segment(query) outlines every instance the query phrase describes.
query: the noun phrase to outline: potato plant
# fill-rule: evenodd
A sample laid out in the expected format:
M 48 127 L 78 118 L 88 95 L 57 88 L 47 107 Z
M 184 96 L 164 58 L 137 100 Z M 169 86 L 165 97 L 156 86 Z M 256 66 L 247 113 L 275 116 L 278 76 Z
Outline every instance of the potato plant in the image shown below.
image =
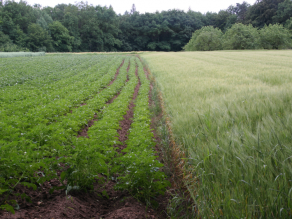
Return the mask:
M 90 60 L 75 66 L 72 56 L 57 56 L 70 66 L 71 63 L 72 69 L 69 67 L 55 73 L 48 73 L 47 77 L 38 74 L 36 68 L 29 78 L 19 85 L 3 87 L 2 94 L 8 94 L 3 97 L 0 107 L 0 113 L 1 117 L 0 126 L 2 130 L 0 144 L 0 195 L 4 197 L 5 203 L 0 203 L 1 208 L 14 212 L 15 201 L 7 199 L 18 184 L 35 189 L 43 183 L 57 177 L 57 171 L 61 171 L 59 178 L 64 185 L 60 188 L 68 192 L 73 189 L 88 190 L 93 189 L 93 182 L 98 178 L 100 183 L 104 183 L 113 177 L 118 180 L 117 188 L 128 190 L 138 198 L 148 200 L 155 195 L 164 191 L 167 184 L 164 175 L 160 170 L 163 165 L 157 161 L 153 149 L 154 144 L 150 126 L 150 117 L 148 105 L 149 82 L 144 74 L 142 65 L 137 58 L 128 56 L 97 55 L 87 56 Z M 134 74 L 137 68 L 141 84 L 141 86 L 136 103 L 134 120 L 127 143 L 129 148 L 123 151 L 127 154 L 117 152 L 117 148 L 119 144 L 117 131 L 132 99 L 139 78 Z M 88 130 L 88 137 L 77 137 L 79 131 L 97 116 L 97 120 Z M 102 173 L 106 179 L 98 177 Z M 30 198 L 23 194 L 18 194 L 25 198 Z M 120 73 L 115 77 L 118 67 Z M 55 56 L 52 56 L 52 61 L 56 61 Z M 72 61 L 67 63 L 69 57 Z M 50 72 L 48 67 L 46 72 Z

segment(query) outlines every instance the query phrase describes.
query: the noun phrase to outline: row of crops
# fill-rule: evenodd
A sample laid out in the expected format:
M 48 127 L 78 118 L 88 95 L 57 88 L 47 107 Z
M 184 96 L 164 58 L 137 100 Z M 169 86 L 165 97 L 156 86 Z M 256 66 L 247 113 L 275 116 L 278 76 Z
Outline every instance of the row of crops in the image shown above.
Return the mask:
M 21 57 L 25 57 L 40 56 L 44 56 L 45 54 L 45 52 L 0 52 L 0 58 L 6 58 Z
M 67 182 L 60 188 L 68 191 L 73 188 L 82 191 L 91 189 L 96 179 L 103 183 L 113 179 L 117 182 L 115 188 L 129 191 L 135 197 L 147 200 L 159 193 L 163 193 L 168 183 L 160 169 L 163 165 L 157 161 L 153 147 L 155 145 L 150 127 L 150 112 L 148 106 L 149 80 L 145 76 L 142 64 L 137 57 L 129 56 L 105 55 L 59 55 L 47 57 L 19 58 L 0 60 L 0 129 L 0 183 L 1 207 L 13 212 L 13 206 L 17 203 L 9 198 L 18 184 L 36 189 L 41 184 L 57 177 L 57 173 L 61 172 L 60 177 L 61 182 Z M 133 98 L 134 91 L 138 83 L 140 86 L 135 103 L 133 122 L 130 129 L 126 143 L 127 147 L 121 151 L 118 146 L 125 143 L 119 141 L 118 130 L 129 105 Z M 93 119 L 97 120 L 88 129 L 88 137 L 77 137 L 78 133 L 83 128 Z

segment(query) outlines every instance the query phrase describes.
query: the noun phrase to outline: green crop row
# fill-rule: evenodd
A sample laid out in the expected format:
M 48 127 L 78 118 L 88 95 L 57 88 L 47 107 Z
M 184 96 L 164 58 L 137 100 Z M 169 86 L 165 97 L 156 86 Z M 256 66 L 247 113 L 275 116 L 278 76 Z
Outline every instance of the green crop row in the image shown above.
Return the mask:
M 130 191 L 135 197 L 149 201 L 158 194 L 163 194 L 169 182 L 165 180 L 165 174 L 159 170 L 163 165 L 158 161 L 154 151 L 155 142 L 150 127 L 150 113 L 148 104 L 149 82 L 144 73 L 142 64 L 136 59 L 132 57 L 131 62 L 132 64 L 129 71 L 129 81 L 115 100 L 103 110 L 102 118 L 89 128 L 88 133 L 89 138 L 76 138 L 74 144 L 76 153 L 68 163 L 70 167 L 67 171 L 63 173 L 63 179 L 67 179 L 70 187 L 79 188 L 86 188 L 90 186 L 95 178 L 98 178 L 97 173 L 101 173 L 108 179 L 115 179 L 118 181 L 116 188 Z M 135 75 L 135 68 L 134 61 L 136 63 L 141 84 L 135 107 L 135 113 L 128 140 L 126 141 L 127 147 L 122 153 L 117 153 L 119 143 L 117 130 L 120 128 L 120 123 L 127 111 L 129 103 L 132 99 L 135 87 L 138 83 L 138 79 Z
M 0 58 L 5 58 L 20 57 L 24 57 L 39 56 L 45 56 L 45 52 L 0 52 Z
M 37 141 L 42 136 L 46 137 L 37 143 L 41 146 L 46 146 L 57 144 L 63 144 L 71 146 L 72 140 L 77 134 L 78 131 L 88 123 L 88 121 L 93 119 L 96 112 L 102 109 L 111 98 L 120 91 L 125 84 L 127 77 L 127 66 L 128 60 L 126 60 L 124 65 L 121 67 L 120 72 L 116 80 L 110 86 L 103 90 L 94 97 L 85 102 L 87 104 L 74 109 L 69 113 L 65 116 L 58 117 L 55 122 L 49 124 L 41 124 L 38 126 L 33 128 L 28 135 L 28 139 L 31 139 Z M 101 78 L 100 83 L 108 84 L 108 78 Z
M 59 72 L 58 74 L 65 75 L 66 77 L 59 80 L 53 78 L 49 79 L 48 78 L 49 82 L 44 80 L 41 83 L 41 89 L 36 85 L 29 83 L 23 85 L 18 87 L 9 87 L 2 92 L 3 96 L 1 98 L 3 103 L 5 103 L 5 109 L 7 113 L 16 112 L 21 108 L 21 111 L 25 111 L 31 108 L 33 108 L 37 105 L 41 105 L 49 103 L 49 102 L 64 98 L 78 86 L 82 86 L 83 83 L 88 82 L 89 77 L 93 77 L 93 81 L 99 79 L 95 77 L 96 72 L 106 73 L 111 65 L 110 60 L 105 59 L 101 59 L 98 63 L 89 68 L 83 69 L 87 66 L 82 65 L 74 70 L 67 70 L 63 72 Z M 19 105 L 23 105 L 20 108 Z M 83 85 L 86 86 L 86 84 Z
M 93 183 L 97 178 L 100 183 L 113 179 L 117 181 L 116 189 L 128 190 L 137 198 L 149 201 L 158 194 L 162 194 L 169 183 L 165 180 L 165 176 L 161 171 L 162 165 L 157 159 L 154 149 L 155 144 L 150 127 L 151 122 L 148 102 L 149 82 L 144 73 L 142 64 L 137 58 L 121 56 L 113 59 L 106 59 L 104 66 L 93 72 L 95 68 L 84 70 L 88 75 L 81 80 L 88 86 L 79 87 L 74 94 L 67 93 L 65 96 L 63 92 L 67 89 L 59 89 L 61 98 L 53 102 L 47 100 L 46 104 L 30 109 L 21 117 L 20 112 L 15 116 L 7 115 L 5 120 L 1 121 L 0 125 L 3 130 L 0 141 L 0 195 L 9 195 L 18 184 L 36 189 L 38 185 L 56 177 L 57 172 L 61 171 L 61 182 L 67 182 L 61 187 L 68 191 L 73 188 L 83 190 L 92 189 Z M 129 105 L 133 98 L 134 91 L 139 82 L 140 78 L 140 88 L 135 103 L 133 123 L 129 132 L 129 139 L 125 142 L 128 146 L 119 154 L 118 149 L 120 144 L 117 130 L 120 129 L 120 124 L 128 110 Z M 77 133 L 94 118 L 94 123 L 88 130 L 88 137 L 77 137 Z M 79 103 L 77 108 L 60 104 L 56 106 L 52 104 L 62 100 L 67 101 L 74 101 L 67 104 Z M 125 63 L 120 67 L 118 76 L 113 83 L 109 85 L 115 74 L 123 59 Z M 7 199 L 7 205 L 0 207 L 13 211 L 10 207 L 15 203 Z M 25 194 L 18 194 L 25 198 Z M 129 70 L 126 68 L 131 64 Z M 97 76 L 97 80 L 92 79 Z M 75 82 L 79 85 L 83 83 Z M 74 95 L 78 96 L 74 100 Z M 44 108 L 49 108 L 46 112 Z M 55 83 L 64 83 L 60 81 Z
M 105 68 L 89 77 L 85 77 L 80 81 L 71 86 L 69 92 L 66 88 L 59 90 L 58 97 L 62 97 L 60 99 L 52 100 L 50 103 L 49 100 L 53 98 L 58 91 L 52 92 L 47 99 L 46 104 L 42 104 L 34 108 L 30 109 L 26 112 L 24 104 L 20 105 L 18 110 L 14 113 L 13 109 L 7 109 L 5 104 L 1 113 L 0 112 L 2 119 L 2 126 L 6 127 L 11 125 L 14 129 L 14 133 L 23 133 L 23 136 L 30 129 L 39 124 L 46 124 L 50 123 L 69 111 L 76 106 L 77 106 L 83 101 L 91 97 L 101 89 L 103 89 L 110 81 L 114 77 L 116 69 L 119 64 L 120 59 L 116 64 L 111 67 L 108 74 L 104 74 L 109 70 Z M 34 97 L 36 98 L 31 98 L 32 102 L 38 101 L 39 97 Z M 99 81 L 95 79 L 92 83 L 93 78 L 97 78 L 101 77 Z M 1 135 L 5 136 L 5 132 Z M 71 88 L 75 88 L 73 91 Z M 89 84 L 92 86 L 87 86 Z M 27 100 L 26 103 L 30 101 Z M 109 65 L 110 63 L 106 63 Z
M 86 105 L 80 107 L 72 110 L 72 113 L 68 113 L 67 116 L 63 116 L 55 122 L 49 125 L 43 121 L 38 125 L 24 133 L 19 134 L 14 131 L 12 126 L 5 127 L 5 133 L 0 141 L 1 150 L 0 171 L 0 190 L 6 192 L 12 190 L 18 184 L 35 187 L 35 184 L 42 183 L 48 180 L 56 177 L 56 171 L 62 167 L 59 166 L 60 162 L 64 163 L 76 156 L 77 152 L 72 144 L 72 138 L 76 138 L 77 131 L 91 119 L 93 119 L 95 111 L 103 107 L 109 99 L 113 97 L 123 86 L 127 78 L 126 63 L 121 69 L 119 75 L 113 84 L 106 89 L 102 90 L 99 94 L 88 100 Z M 100 78 L 100 84 L 107 85 L 114 75 L 115 71 L 110 77 L 104 77 Z M 36 172 L 42 170 L 43 177 L 36 176 Z M 120 58 L 113 66 L 119 66 L 121 62 Z M 70 167 L 74 167 L 73 163 Z
M 72 157 L 72 159 L 69 163 L 72 168 L 67 170 L 67 178 L 71 186 L 85 187 L 92 184 L 89 179 L 93 179 L 96 177 L 95 173 L 102 173 L 109 179 L 117 170 L 117 166 L 114 158 L 118 155 L 114 146 L 118 144 L 117 130 L 119 127 L 119 123 L 123 118 L 127 111 L 129 103 L 133 95 L 135 87 L 138 82 L 135 72 L 134 58 L 130 58 L 131 65 L 128 74 L 129 80 L 116 99 L 102 110 L 102 118 L 96 122 L 95 122 L 93 126 L 89 128 L 88 133 L 89 138 L 77 138 L 75 142 L 73 143 L 75 147 L 74 150 L 78 152 L 78 156 Z M 71 177 L 72 174 L 76 175 Z
M 140 199 L 143 199 L 148 202 L 158 194 L 163 194 L 166 188 L 169 184 L 169 182 L 165 180 L 165 174 L 160 169 L 164 166 L 157 159 L 154 149 L 155 143 L 153 134 L 150 127 L 151 121 L 151 117 L 149 107 L 149 95 L 150 83 L 144 72 L 142 63 L 138 60 L 136 60 L 138 67 L 138 73 L 141 85 L 135 103 L 133 123 L 131 125 L 129 132 L 128 140 L 126 141 L 127 147 L 121 151 L 127 153 L 118 159 L 118 162 L 122 168 L 120 171 L 121 174 L 118 180 L 117 188 L 128 190 L 136 197 Z
M 59 117 L 56 122 L 49 124 L 43 121 L 31 129 L 25 130 L 25 133 L 18 133 L 9 126 L 5 128 L 6 132 L 3 133 L 3 148 L 10 149 L 6 151 L 1 150 L 2 154 L 6 152 L 5 157 L 11 157 L 10 154 L 17 153 L 19 157 L 24 156 L 29 158 L 33 157 L 37 160 L 43 159 L 43 157 L 59 156 L 64 152 L 64 146 L 70 146 L 70 140 L 76 133 L 83 126 L 91 119 L 92 119 L 96 110 L 102 108 L 105 104 L 113 95 L 119 91 L 126 81 L 126 67 L 121 69 L 121 73 L 117 79 L 109 88 L 105 89 L 93 98 L 87 101 L 87 105 L 77 108 L 66 116 Z M 108 84 L 110 79 L 105 77 L 99 80 L 101 84 Z M 18 139 L 22 139 L 22 141 L 17 141 Z
M 18 88 L 18 86 L 22 84 L 31 83 L 34 85 L 38 85 L 39 82 L 39 87 L 42 87 L 45 82 L 54 81 L 58 80 L 61 78 L 66 78 L 67 76 L 64 72 L 78 73 L 73 70 L 88 68 L 91 66 L 96 64 L 95 61 L 103 60 L 107 57 L 101 56 L 97 58 L 88 56 L 68 56 L 61 58 L 57 56 L 44 56 L 42 57 L 24 58 L 22 57 L 10 59 L 0 59 L 0 87 Z

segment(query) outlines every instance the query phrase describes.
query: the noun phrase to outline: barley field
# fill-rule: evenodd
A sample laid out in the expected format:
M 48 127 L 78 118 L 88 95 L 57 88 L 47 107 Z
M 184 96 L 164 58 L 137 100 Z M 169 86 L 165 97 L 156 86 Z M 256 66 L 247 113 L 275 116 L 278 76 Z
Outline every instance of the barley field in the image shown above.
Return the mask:
M 190 192 L 194 194 L 193 198 L 200 218 L 290 218 L 292 213 L 292 113 L 292 50 L 284 51 L 237 51 L 162 53 L 145 53 L 141 56 L 146 61 L 155 77 L 164 99 L 167 112 L 171 118 L 172 126 L 176 141 L 187 154 L 187 169 L 193 173 L 193 180 L 186 182 Z

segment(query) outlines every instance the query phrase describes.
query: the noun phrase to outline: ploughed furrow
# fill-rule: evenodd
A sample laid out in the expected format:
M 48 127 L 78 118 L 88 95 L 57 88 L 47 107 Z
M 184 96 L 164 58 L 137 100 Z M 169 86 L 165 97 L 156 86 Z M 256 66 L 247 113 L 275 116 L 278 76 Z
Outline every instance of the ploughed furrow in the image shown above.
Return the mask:
M 120 92 L 118 92 L 113 98 L 106 102 L 108 103 L 106 103 L 107 105 L 110 104 L 119 96 Z M 130 68 L 131 62 L 129 62 L 127 69 L 127 73 L 128 73 Z M 127 74 L 127 78 L 126 82 L 130 81 L 129 80 L 129 76 Z
M 81 150 L 75 148 L 74 138 L 76 139 L 77 134 L 83 126 L 93 119 L 96 112 L 106 105 L 106 102 L 110 99 L 124 86 L 127 79 L 127 65 L 123 65 L 120 69 L 120 73 L 113 84 L 105 89 L 104 89 L 93 98 L 88 100 L 87 104 L 79 107 L 66 116 L 62 116 L 61 120 L 48 125 L 45 123 L 41 123 L 27 132 L 23 132 L 22 138 L 18 141 L 14 141 L 3 138 L 1 140 L 1 157 L 9 158 L 10 161 L 20 172 L 25 173 L 24 177 L 28 178 L 32 177 L 31 180 L 38 180 L 38 183 L 42 183 L 46 181 L 54 180 L 56 177 L 56 173 L 63 171 L 62 163 L 70 167 L 76 167 L 77 164 L 76 157 L 85 156 Z M 14 179 L 14 172 L 8 168 L 3 174 Z M 46 176 L 40 179 L 34 174 L 41 171 L 42 176 Z M 12 129 L 8 127 L 7 133 L 14 133 Z M 15 138 L 15 135 L 7 135 L 11 139 Z M 69 184 L 73 185 L 76 183 L 68 181 Z M 125 63 L 128 63 L 129 59 L 127 57 Z M 65 176 L 73 180 L 74 177 Z M 95 163 L 91 165 L 94 169 Z M 92 171 L 89 173 L 97 172 L 99 171 Z M 119 61 L 118 66 L 122 63 Z M 114 71 L 113 78 L 116 72 L 116 71 Z M 104 84 L 107 85 L 109 81 Z
M 143 64 L 137 59 L 138 70 L 138 74 L 141 84 L 138 94 L 135 100 L 135 105 L 133 119 L 128 134 L 128 139 L 124 142 L 125 146 L 122 152 L 122 156 L 117 157 L 116 161 L 122 168 L 119 169 L 119 175 L 117 178 L 117 183 L 116 188 L 122 190 L 127 190 L 136 198 L 149 203 L 152 201 L 156 201 L 158 196 L 165 193 L 167 187 L 170 185 L 166 178 L 165 174 L 160 169 L 164 166 L 157 159 L 155 148 L 154 136 L 150 129 L 151 121 L 151 115 L 149 107 L 149 97 L 150 83 L 143 71 Z
M 136 67 L 136 69 L 135 74 L 138 79 L 138 83 L 135 88 L 134 92 L 133 97 L 128 107 L 127 113 L 123 116 L 123 120 L 121 121 L 120 122 L 120 129 L 117 130 L 118 134 L 119 137 L 118 137 L 120 144 L 116 145 L 118 146 L 120 150 L 124 149 L 126 146 L 125 142 L 128 138 L 128 132 L 130 128 L 132 123 L 132 119 L 134 114 L 135 101 L 138 95 L 139 90 L 141 85 L 140 79 L 138 76 L 138 67 Z
M 135 65 L 131 64 L 128 74 L 129 79 L 126 84 L 120 92 L 118 96 L 117 94 L 114 99 L 111 99 L 112 103 L 108 104 L 102 111 L 102 117 L 97 124 L 92 127 L 89 131 L 89 135 L 96 143 L 100 143 L 100 145 L 112 147 L 114 142 L 118 142 L 117 134 L 117 130 L 119 126 L 119 121 L 123 120 L 123 116 L 127 111 L 128 105 L 132 98 L 135 88 L 138 83 L 138 79 L 135 75 Z M 111 133 L 105 139 L 105 133 Z M 134 59 L 135 58 L 131 58 L 131 63 L 133 63 Z
M 120 70 L 120 68 L 124 65 L 125 59 L 124 59 L 121 64 L 117 70 L 113 80 L 109 82 L 108 86 L 110 86 L 113 82 L 114 84 L 114 82 L 119 74 Z
M 98 116 L 96 112 L 94 115 L 94 118 L 88 122 L 89 123 L 85 125 L 84 128 L 81 129 L 78 133 L 77 137 L 84 137 L 88 138 L 88 134 L 87 133 L 89 128 L 93 125 L 95 121 L 98 121 Z M 123 61 L 117 70 L 114 78 L 108 85 L 109 86 L 111 86 L 116 80 L 120 72 L 120 68 L 124 65 L 125 59 Z M 116 97 L 119 93 L 119 91 L 117 95 L 115 95 Z M 130 66 L 130 61 L 129 64 Z M 128 81 L 127 79 L 126 82 Z M 85 105 L 87 104 L 82 104 Z M 128 76 L 127 77 L 128 79 Z M 122 80 L 121 81 L 122 83 Z M 118 83 L 117 84 L 118 86 Z
M 94 122 L 98 121 L 98 117 L 97 114 L 95 114 L 93 119 L 89 121 L 87 125 L 85 125 L 85 127 L 81 129 L 78 133 L 77 137 L 79 138 L 80 137 L 84 137 L 88 138 L 88 134 L 87 133 L 90 127 L 94 125 Z

